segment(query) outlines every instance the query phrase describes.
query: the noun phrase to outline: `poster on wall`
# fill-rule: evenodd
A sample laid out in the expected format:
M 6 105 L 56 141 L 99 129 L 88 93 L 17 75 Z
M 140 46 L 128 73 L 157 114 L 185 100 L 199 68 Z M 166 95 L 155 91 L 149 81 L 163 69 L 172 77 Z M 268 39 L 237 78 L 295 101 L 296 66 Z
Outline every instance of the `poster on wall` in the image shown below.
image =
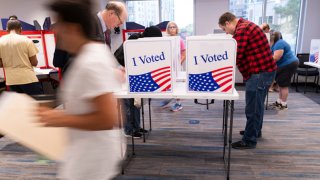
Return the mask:
M 235 72 L 236 52 L 237 44 L 234 39 L 222 36 L 196 36 L 192 37 L 188 37 L 186 42 L 187 56 L 187 92 L 196 92 L 219 93 L 224 93 L 228 94 L 233 92 L 235 81 Z
M 178 60 L 177 53 L 173 53 L 175 49 L 174 46 L 176 44 L 175 39 L 171 38 L 163 38 L 144 38 L 142 39 L 125 41 L 124 46 L 124 51 L 126 68 L 128 88 L 128 92 L 133 93 L 168 93 L 172 92 L 175 75 L 174 61 Z
M 313 39 L 311 40 L 310 51 L 309 62 L 316 63 L 316 64 L 320 64 L 319 58 L 320 46 L 320 39 Z

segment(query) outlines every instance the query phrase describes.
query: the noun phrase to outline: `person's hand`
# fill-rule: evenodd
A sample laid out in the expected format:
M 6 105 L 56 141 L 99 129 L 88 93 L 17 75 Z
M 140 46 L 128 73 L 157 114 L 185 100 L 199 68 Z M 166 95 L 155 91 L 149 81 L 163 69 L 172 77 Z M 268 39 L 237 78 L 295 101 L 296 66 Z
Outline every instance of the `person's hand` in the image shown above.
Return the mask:
M 39 122 L 43 124 L 43 126 L 50 127 L 61 127 L 60 122 L 62 119 L 64 115 L 63 111 L 62 110 L 58 110 L 47 107 L 39 107 L 37 111 L 37 115 L 40 117 Z
M 115 69 L 116 76 L 119 77 L 121 83 L 125 83 L 126 81 L 126 77 L 125 68 L 124 67 L 120 67 L 117 69 Z

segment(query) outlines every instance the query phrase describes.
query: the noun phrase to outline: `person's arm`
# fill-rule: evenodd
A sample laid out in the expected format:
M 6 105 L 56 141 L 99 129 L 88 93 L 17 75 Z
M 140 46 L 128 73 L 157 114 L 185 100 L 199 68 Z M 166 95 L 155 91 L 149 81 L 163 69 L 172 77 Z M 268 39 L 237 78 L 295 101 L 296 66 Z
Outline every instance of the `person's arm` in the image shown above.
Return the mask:
M 94 131 L 101 130 L 109 130 L 113 128 L 118 122 L 117 111 L 115 103 L 117 103 L 112 94 L 113 93 L 107 93 L 109 94 L 104 94 L 94 98 L 92 101 L 94 108 L 97 110 L 89 114 L 79 115 L 69 115 L 65 114 L 63 110 L 50 109 L 45 107 L 40 107 L 38 113 L 40 117 L 40 122 L 44 124 L 44 126 L 55 127 L 67 127 L 80 129 L 85 130 L 90 130 Z
M 32 66 L 37 66 L 38 62 L 36 55 L 29 57 L 30 62 Z
M 183 50 L 181 53 L 181 63 L 182 65 L 185 60 L 186 58 L 186 50 Z
M 273 58 L 276 62 L 280 60 L 283 55 L 284 51 L 283 49 L 278 49 L 280 50 L 275 50 L 273 56 Z

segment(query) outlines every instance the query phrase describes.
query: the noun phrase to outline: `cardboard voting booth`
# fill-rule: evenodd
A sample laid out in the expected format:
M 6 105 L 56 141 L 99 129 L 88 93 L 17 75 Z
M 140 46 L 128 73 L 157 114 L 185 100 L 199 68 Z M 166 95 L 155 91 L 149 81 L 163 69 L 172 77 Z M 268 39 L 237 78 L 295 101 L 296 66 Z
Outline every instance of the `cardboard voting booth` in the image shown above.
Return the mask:
M 53 58 L 55 47 L 56 46 L 54 33 L 50 31 L 39 30 L 37 31 L 22 31 L 22 35 L 27 37 L 31 39 L 36 46 L 38 48 L 39 52 L 37 55 L 38 63 L 37 67 L 42 68 L 53 68 Z M 6 34 L 8 33 L 5 31 L 0 31 L 0 37 Z
M 61 128 L 43 127 L 39 122 L 39 118 L 36 114 L 36 109 L 39 103 L 27 95 L 23 94 L 14 93 L 10 93 L 4 92 L 0 97 L 0 132 L 8 137 L 45 156 L 53 160 L 62 160 L 68 141 L 66 128 Z
M 320 39 L 313 39 L 311 40 L 310 51 L 309 62 L 315 63 L 320 65 L 319 57 L 320 49 Z
M 178 49 L 180 50 L 178 39 L 174 37 L 161 37 L 159 38 L 143 38 L 135 40 L 131 40 L 125 41 L 124 46 L 125 63 L 127 76 L 128 92 L 131 93 L 171 93 L 173 90 L 176 73 L 176 63 L 180 61 Z
M 228 94 L 233 92 L 235 81 L 235 74 L 236 52 L 237 44 L 235 40 L 229 37 L 219 35 L 221 36 L 198 36 L 188 37 L 186 41 L 187 61 L 187 92 L 191 93 L 195 92 L 226 93 Z

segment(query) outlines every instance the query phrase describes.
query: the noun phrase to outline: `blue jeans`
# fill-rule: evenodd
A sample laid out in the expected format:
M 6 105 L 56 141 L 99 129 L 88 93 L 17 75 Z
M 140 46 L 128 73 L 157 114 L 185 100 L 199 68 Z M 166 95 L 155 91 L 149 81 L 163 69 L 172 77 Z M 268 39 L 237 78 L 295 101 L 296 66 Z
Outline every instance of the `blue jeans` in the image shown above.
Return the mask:
M 140 109 L 135 106 L 134 105 L 134 99 L 132 98 L 130 99 L 123 99 L 123 108 L 125 120 L 125 133 L 127 134 L 131 134 L 132 132 L 139 131 L 140 129 Z
M 36 95 L 43 94 L 43 90 L 40 83 L 39 82 L 35 82 L 33 83 L 26 84 L 14 85 L 10 85 L 9 87 L 10 91 L 13 91 L 19 93 L 24 93 L 30 95 Z
M 263 123 L 264 109 L 264 103 L 268 89 L 273 81 L 275 76 L 275 72 L 264 72 L 257 74 L 253 74 L 246 82 L 246 93 L 245 98 L 246 104 L 245 111 L 247 120 L 244 135 L 242 139 L 246 144 L 255 146 L 257 144 L 257 140 L 256 139 L 258 135 L 261 131 Z

